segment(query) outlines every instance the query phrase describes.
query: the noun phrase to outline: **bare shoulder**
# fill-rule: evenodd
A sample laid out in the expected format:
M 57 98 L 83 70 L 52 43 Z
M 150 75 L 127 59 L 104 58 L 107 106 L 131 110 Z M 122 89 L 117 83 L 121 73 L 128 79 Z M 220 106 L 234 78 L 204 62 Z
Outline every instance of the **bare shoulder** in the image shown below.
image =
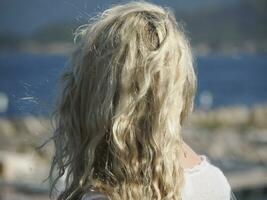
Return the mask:
M 183 149 L 181 157 L 182 159 L 181 158 L 182 166 L 185 168 L 191 168 L 197 165 L 202 161 L 201 156 L 192 149 L 188 144 L 183 141 L 182 147 Z

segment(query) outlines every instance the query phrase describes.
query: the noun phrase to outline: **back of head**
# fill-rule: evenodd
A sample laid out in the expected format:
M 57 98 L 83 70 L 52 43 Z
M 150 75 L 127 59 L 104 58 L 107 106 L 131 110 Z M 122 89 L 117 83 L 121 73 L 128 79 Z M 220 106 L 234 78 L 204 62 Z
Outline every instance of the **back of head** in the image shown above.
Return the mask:
M 79 199 L 83 193 L 90 189 L 98 190 L 106 195 L 111 199 L 149 200 L 154 199 L 180 199 L 181 187 L 183 183 L 183 170 L 180 163 L 181 137 L 181 127 L 186 117 L 192 110 L 196 84 L 190 48 L 186 38 L 181 28 L 177 23 L 171 10 L 146 2 L 132 2 L 124 4 L 113 6 L 89 21 L 89 23 L 78 28 L 76 34 L 77 48 L 70 59 L 69 68 L 63 75 L 62 89 L 55 112 L 56 126 L 54 139 L 56 150 L 51 172 L 59 168 L 58 178 L 66 171 L 67 175 L 67 183 L 65 191 L 60 195 L 58 199 Z

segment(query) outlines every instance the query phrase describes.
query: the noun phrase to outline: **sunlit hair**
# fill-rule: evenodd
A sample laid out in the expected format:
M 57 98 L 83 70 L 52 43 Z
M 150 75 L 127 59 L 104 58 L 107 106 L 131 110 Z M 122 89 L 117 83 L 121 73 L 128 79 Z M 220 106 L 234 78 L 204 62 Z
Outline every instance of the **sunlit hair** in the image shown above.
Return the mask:
M 182 29 L 176 20 L 172 10 L 145 2 L 130 2 L 125 4 L 115 5 L 89 20 L 88 24 L 79 27 L 75 33 L 75 40 L 77 47 L 70 59 L 68 68 L 64 73 L 62 79 L 62 89 L 54 115 L 56 124 L 54 135 L 55 149 L 56 150 L 51 170 L 51 177 L 56 171 L 56 176 L 52 190 L 60 177 L 66 172 L 66 188 L 57 199 L 66 199 L 77 200 L 85 193 L 91 189 L 101 192 L 113 200 L 150 200 L 154 199 L 163 200 L 176 200 L 181 198 L 181 191 L 184 180 L 184 173 L 180 160 L 182 139 L 181 134 L 181 127 L 188 114 L 192 111 L 196 85 L 196 80 L 192 62 L 191 50 Z

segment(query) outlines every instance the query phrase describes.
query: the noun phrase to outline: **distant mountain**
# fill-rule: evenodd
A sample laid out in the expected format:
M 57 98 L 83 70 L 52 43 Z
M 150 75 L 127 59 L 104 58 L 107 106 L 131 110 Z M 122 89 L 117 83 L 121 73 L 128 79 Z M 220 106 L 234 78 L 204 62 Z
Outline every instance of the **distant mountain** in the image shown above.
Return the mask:
M 49 24 L 54 24 L 58 22 L 66 22 L 70 21 L 74 22 L 79 23 L 79 21 L 85 21 L 88 17 L 93 15 L 96 12 L 101 11 L 108 7 L 109 5 L 121 2 L 126 2 L 128 1 L 108 0 L 100 0 L 96 1 L 84 0 L 0 0 L 0 34 L 4 32 L 9 33 L 24 35 L 30 35 L 38 29 Z M 187 11 L 195 11 L 206 7 L 215 6 L 231 6 L 241 0 L 203 0 L 199 1 L 193 0 L 153 0 L 149 1 L 165 6 L 169 6 L 176 10 Z
M 155 3 L 165 6 L 171 7 L 175 13 L 177 20 L 184 25 L 186 31 L 193 45 L 203 52 L 212 52 L 216 51 L 229 52 L 243 51 L 253 53 L 267 53 L 267 0 L 231 0 L 204 0 L 198 1 L 180 0 L 178 1 L 172 0 L 164 2 L 163 0 L 154 0 Z M 24 45 L 30 44 L 39 45 L 47 45 L 57 43 L 73 43 L 73 31 L 80 25 L 86 23 L 87 20 L 98 12 L 103 10 L 115 2 L 106 0 L 101 0 L 95 5 L 88 0 L 75 0 L 59 0 L 55 1 L 49 0 L 27 0 L 30 5 L 25 5 L 18 0 L 8 1 L 2 0 L 0 4 L 0 21 L 1 25 L 0 34 L 0 50 L 11 47 L 24 49 Z

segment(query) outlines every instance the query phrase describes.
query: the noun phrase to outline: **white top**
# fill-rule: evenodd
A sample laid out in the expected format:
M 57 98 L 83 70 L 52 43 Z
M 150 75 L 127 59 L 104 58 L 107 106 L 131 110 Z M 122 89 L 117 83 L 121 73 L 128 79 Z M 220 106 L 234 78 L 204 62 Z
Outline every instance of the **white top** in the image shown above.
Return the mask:
M 231 189 L 229 184 L 226 178 L 221 170 L 217 167 L 211 164 L 208 158 L 204 155 L 200 155 L 201 159 L 201 163 L 191 168 L 187 168 L 183 171 L 185 171 L 185 183 L 182 190 L 182 200 L 231 200 Z M 98 193 L 94 192 L 88 192 L 81 200 L 104 200 L 105 198 L 104 196 Z
M 201 155 L 201 163 L 189 169 L 185 169 L 185 183 L 182 192 L 182 200 L 231 200 L 231 189 L 229 184 L 225 176 L 221 170 L 217 167 L 211 164 L 209 160 L 206 155 Z

